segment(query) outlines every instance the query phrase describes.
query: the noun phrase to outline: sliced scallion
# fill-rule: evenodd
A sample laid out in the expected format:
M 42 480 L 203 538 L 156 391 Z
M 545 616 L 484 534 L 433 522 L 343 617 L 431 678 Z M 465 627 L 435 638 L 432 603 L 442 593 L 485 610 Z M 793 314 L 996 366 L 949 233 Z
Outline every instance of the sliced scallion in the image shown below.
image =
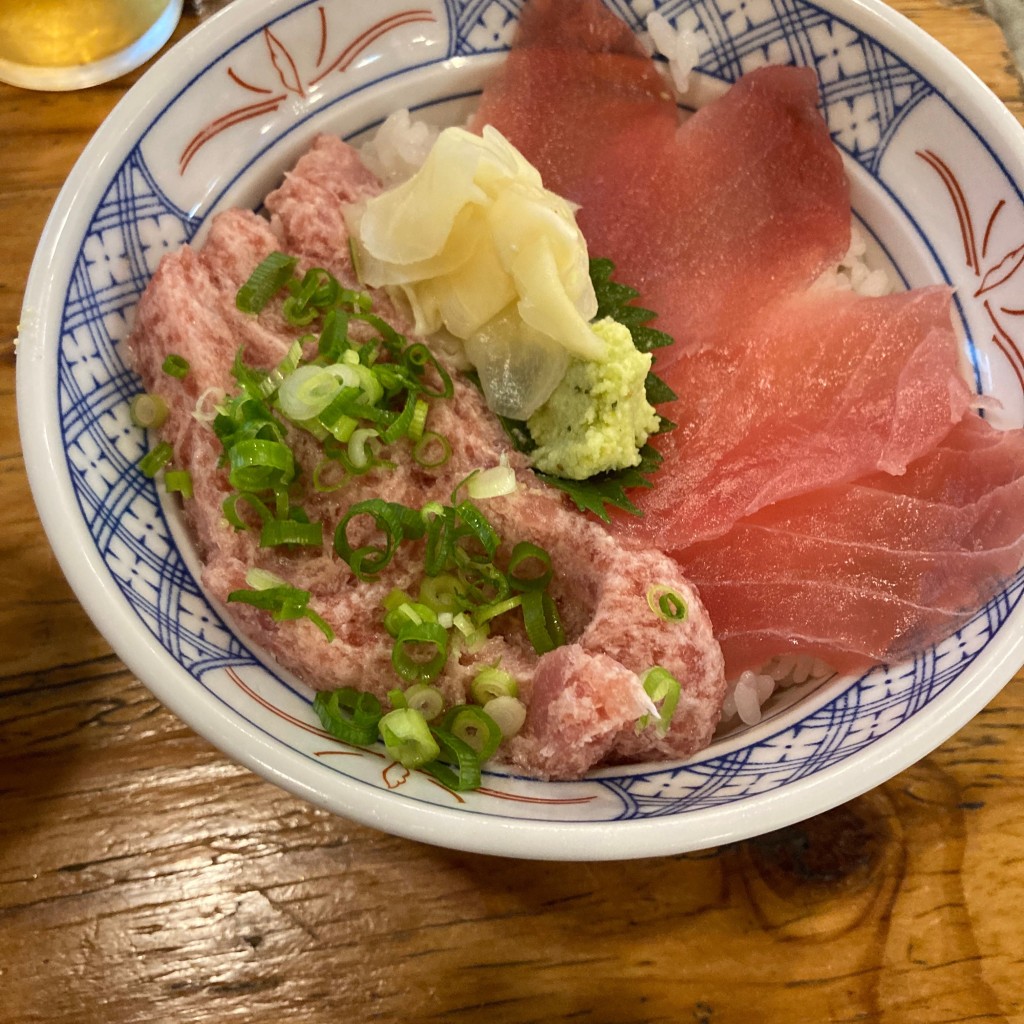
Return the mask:
M 286 545 L 321 546 L 323 542 L 322 522 L 307 523 L 289 519 L 277 519 L 271 518 L 263 522 L 259 543 L 261 547 L 272 547 Z
M 162 364 L 162 370 L 165 374 L 178 379 L 182 379 L 186 377 L 190 368 L 189 362 L 183 357 L 174 353 L 167 355 Z
M 494 697 L 484 705 L 484 710 L 498 726 L 504 738 L 509 739 L 519 733 L 525 723 L 527 713 L 526 708 L 522 701 L 511 695 Z
M 502 696 L 513 697 L 518 697 L 518 685 L 515 679 L 507 672 L 495 666 L 489 666 L 478 673 L 471 682 L 470 691 L 473 700 L 480 705 L 485 705 L 490 701 Z
M 273 514 L 264 502 L 255 495 L 247 492 L 235 492 L 227 497 L 222 504 L 222 511 L 227 522 L 237 530 L 249 529 L 249 525 L 242 517 L 239 506 L 244 504 L 250 507 L 256 514 L 262 524 L 272 519 Z
M 419 593 L 419 601 L 439 613 L 444 612 L 456 613 L 465 610 L 468 605 L 464 584 L 456 577 L 449 573 L 442 573 L 435 576 L 426 576 L 420 584 Z
M 129 405 L 129 415 L 134 424 L 144 429 L 157 429 L 167 420 L 168 411 L 167 403 L 160 396 L 143 393 L 134 397 Z
M 668 670 L 660 666 L 654 666 L 642 676 L 642 684 L 646 694 L 658 708 L 658 731 L 663 734 L 667 732 L 679 701 L 681 692 L 681 684 Z M 638 723 L 638 730 L 645 728 L 651 716 L 644 715 Z
M 347 563 L 355 574 L 364 580 L 373 579 L 389 564 L 397 547 L 406 535 L 406 519 L 403 515 L 403 507 L 375 497 L 352 505 L 337 526 L 334 539 L 334 551 Z M 362 515 L 369 516 L 384 536 L 383 543 L 375 545 L 370 544 L 354 548 L 348 538 L 348 529 L 352 519 Z
M 513 493 L 517 488 L 517 482 L 514 468 L 504 464 L 476 472 L 466 483 L 467 494 L 473 500 L 486 500 Z
M 450 460 L 452 453 L 451 445 L 447 438 L 435 432 L 425 431 L 415 442 L 412 453 L 413 460 L 419 465 L 425 468 L 436 468 L 446 464 Z
M 400 707 L 385 715 L 379 720 L 378 727 L 379 734 L 390 756 L 409 769 L 415 769 L 434 761 L 441 754 L 441 749 L 423 715 L 418 711 L 410 707 Z
M 294 458 L 291 450 L 284 442 L 251 438 L 237 441 L 228 451 L 230 485 L 241 491 L 258 491 L 272 489 L 279 484 L 288 484 L 295 476 Z
M 497 751 L 502 739 L 502 732 L 496 723 L 481 707 L 474 705 L 459 705 L 451 709 L 444 717 L 443 728 L 473 748 L 480 763 L 486 762 Z
M 522 605 L 524 622 L 527 634 L 534 649 L 537 654 L 544 654 L 565 643 L 565 639 L 554 601 L 546 591 L 528 591 L 522 594 Z
M 422 769 L 430 774 L 447 787 L 455 791 L 475 790 L 480 784 L 480 763 L 477 754 L 467 743 L 445 730 L 434 727 L 430 730 L 440 750 L 437 760 L 431 761 L 422 765 Z M 448 765 L 454 766 L 454 771 Z
M 373 694 L 351 688 L 342 688 L 334 690 L 318 692 L 314 699 L 314 707 L 325 730 L 336 738 L 353 745 L 366 746 L 376 742 L 379 724 L 382 720 L 382 709 L 379 701 Z
M 289 621 L 305 618 L 309 619 L 322 632 L 329 642 L 334 639 L 334 632 L 326 621 L 317 613 L 307 606 L 311 596 L 309 592 L 286 584 L 255 590 L 238 590 L 230 592 L 226 600 L 230 603 L 243 603 L 269 612 L 275 621 Z
M 193 480 L 190 472 L 186 470 L 169 470 L 165 472 L 164 484 L 168 493 L 180 493 L 184 499 L 191 499 L 193 495 Z
M 482 625 L 494 618 L 515 609 L 522 604 L 522 595 L 515 595 L 499 601 L 478 607 L 473 614 L 473 618 L 477 625 Z
M 653 584 L 647 589 L 647 602 L 652 611 L 665 621 L 674 622 L 681 622 L 686 620 L 688 613 L 687 605 L 683 597 L 671 588 L 664 584 Z
M 553 577 L 551 556 L 546 550 L 530 542 L 522 541 L 515 545 L 510 556 L 507 575 L 513 589 L 522 591 L 543 590 L 548 586 Z
M 138 469 L 146 476 L 152 478 L 173 459 L 173 448 L 168 442 L 160 442 L 137 462 Z
M 440 690 L 431 685 L 423 683 L 415 683 L 404 692 L 407 706 L 420 712 L 427 722 L 432 722 L 441 715 L 444 709 L 444 698 Z
M 276 251 L 269 254 L 255 269 L 236 294 L 236 307 L 244 313 L 257 314 L 262 311 L 271 298 L 288 283 L 298 262 L 297 258 Z
M 448 632 L 437 622 L 423 622 L 416 624 L 411 622 L 400 629 L 392 651 L 392 665 L 401 678 L 411 682 L 431 682 L 438 677 L 445 667 L 448 651 Z
M 426 605 L 406 600 L 387 611 L 384 620 L 385 629 L 392 636 L 397 638 L 405 627 L 409 625 L 419 625 L 425 622 L 437 622 L 437 616 L 433 609 Z

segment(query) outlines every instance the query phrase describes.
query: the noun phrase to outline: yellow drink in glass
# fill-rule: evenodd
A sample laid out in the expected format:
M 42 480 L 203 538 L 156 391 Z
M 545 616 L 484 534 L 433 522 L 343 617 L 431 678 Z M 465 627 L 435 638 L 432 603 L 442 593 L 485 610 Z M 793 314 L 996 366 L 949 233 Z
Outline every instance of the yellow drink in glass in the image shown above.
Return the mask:
M 117 77 L 144 62 L 166 42 L 180 17 L 183 0 L 0 0 L 0 79 L 26 88 L 60 90 L 80 88 Z

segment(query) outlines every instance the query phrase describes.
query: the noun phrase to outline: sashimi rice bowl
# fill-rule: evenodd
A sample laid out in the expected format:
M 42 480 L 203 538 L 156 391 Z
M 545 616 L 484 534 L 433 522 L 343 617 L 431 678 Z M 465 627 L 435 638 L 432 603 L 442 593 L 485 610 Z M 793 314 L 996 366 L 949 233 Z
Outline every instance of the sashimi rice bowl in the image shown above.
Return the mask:
M 283 787 L 344 816 L 405 836 L 472 851 L 557 859 L 631 858 L 701 848 L 777 829 L 853 797 L 926 755 L 990 701 L 1024 663 L 1024 301 L 1024 134 L 1007 109 L 948 52 L 881 3 L 678 3 L 529 0 L 524 4 L 278 1 L 226 7 L 142 78 L 95 136 L 58 199 L 30 275 L 18 345 L 18 393 L 25 457 L 40 514 L 68 580 L 108 641 L 162 702 L 225 752 Z

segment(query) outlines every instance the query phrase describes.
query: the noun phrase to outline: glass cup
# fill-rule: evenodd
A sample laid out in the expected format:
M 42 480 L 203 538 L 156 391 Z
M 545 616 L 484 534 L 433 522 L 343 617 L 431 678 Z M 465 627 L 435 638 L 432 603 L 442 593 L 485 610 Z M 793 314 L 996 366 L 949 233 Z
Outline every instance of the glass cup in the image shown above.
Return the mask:
M 0 0 L 0 81 L 30 89 L 56 91 L 79 89 L 113 79 L 141 65 L 167 42 L 181 15 L 183 0 Z

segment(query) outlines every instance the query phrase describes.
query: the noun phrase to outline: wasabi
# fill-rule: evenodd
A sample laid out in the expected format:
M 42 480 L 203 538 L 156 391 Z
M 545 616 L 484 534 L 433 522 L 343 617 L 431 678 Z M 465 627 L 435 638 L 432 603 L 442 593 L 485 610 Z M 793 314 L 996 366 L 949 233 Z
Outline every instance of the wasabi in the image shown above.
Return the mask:
M 627 327 L 609 317 L 591 324 L 592 329 L 605 342 L 606 356 L 600 361 L 572 359 L 562 380 L 545 403 L 526 422 L 536 446 L 532 456 L 535 468 L 546 473 L 573 480 L 583 480 L 601 473 L 636 466 L 641 462 L 640 450 L 649 436 L 659 430 L 659 417 L 646 398 L 645 382 L 653 357 L 637 350 Z

